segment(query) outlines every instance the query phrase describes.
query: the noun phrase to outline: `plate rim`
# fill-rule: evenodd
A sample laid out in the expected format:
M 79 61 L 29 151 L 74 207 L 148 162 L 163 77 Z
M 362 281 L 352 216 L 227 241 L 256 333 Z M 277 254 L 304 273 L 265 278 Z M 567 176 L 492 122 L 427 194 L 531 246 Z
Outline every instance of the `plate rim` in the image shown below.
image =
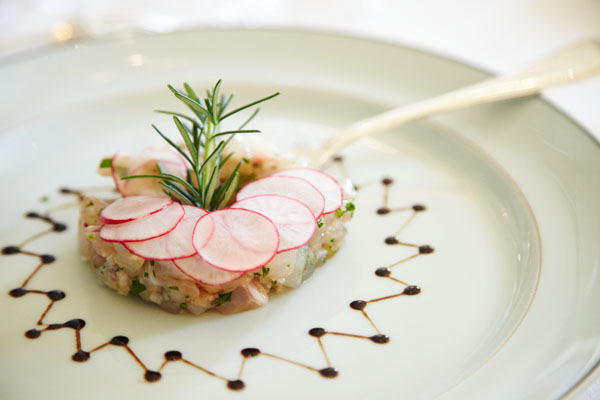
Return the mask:
M 21 63 L 34 61 L 50 56 L 72 51 L 81 45 L 89 46 L 119 44 L 125 41 L 146 40 L 155 37 L 165 37 L 186 34 L 233 32 L 245 32 L 286 33 L 331 37 L 399 48 L 445 61 L 491 77 L 497 75 L 488 69 L 461 58 L 436 50 L 420 47 L 398 40 L 368 36 L 332 29 L 298 27 L 290 26 L 197 26 L 173 30 L 168 32 L 146 32 L 138 31 L 126 36 L 118 35 L 104 35 L 77 39 L 61 44 L 55 44 L 49 43 L 28 49 L 0 58 L 0 71 L 5 68 L 17 66 Z M 559 398 L 575 400 L 600 379 L 600 358 L 595 364 L 563 393 Z M 563 117 L 589 139 L 596 147 L 600 149 L 600 131 L 596 136 L 591 130 L 584 126 L 569 113 L 542 94 L 532 96 Z M 478 148 L 484 155 L 500 167 L 503 174 L 510 178 L 512 184 L 518 189 L 534 219 L 537 236 L 540 237 L 537 219 L 529 202 L 521 188 L 507 171 L 484 149 Z M 506 339 L 487 360 L 493 358 L 518 330 L 521 324 L 527 316 L 537 294 L 540 280 L 538 276 L 535 288 L 526 310 L 514 329 Z M 542 254 L 540 252 L 540 262 L 539 271 L 540 275 L 543 268 Z M 445 124 L 439 125 L 445 130 L 453 130 Z M 540 250 L 544 247 L 540 239 Z M 474 374 L 481 366 L 468 375 Z

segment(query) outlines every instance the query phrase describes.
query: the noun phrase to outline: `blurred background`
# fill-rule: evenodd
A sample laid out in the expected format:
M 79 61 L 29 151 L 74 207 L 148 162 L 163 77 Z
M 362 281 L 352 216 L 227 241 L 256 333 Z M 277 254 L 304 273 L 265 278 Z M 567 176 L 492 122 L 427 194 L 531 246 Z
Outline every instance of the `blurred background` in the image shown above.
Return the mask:
M 68 0 L 0 0 L 0 63 L 11 63 L 52 47 L 70 46 L 78 40 L 111 39 L 209 27 L 279 27 L 335 32 L 389 41 L 445 55 L 498 74 L 514 71 L 567 44 L 591 37 L 600 38 L 600 0 L 421 0 L 417 1 L 393 0 L 198 0 L 191 1 L 123 0 L 84 1 Z M 600 140 L 600 76 L 570 86 L 549 90 L 543 94 L 547 99 L 571 116 Z M 600 383 L 596 384 L 581 396 L 582 400 L 600 399 Z
M 41 47 L 67 45 L 76 39 L 115 38 L 205 27 L 285 27 L 330 31 L 386 40 L 420 48 L 452 57 L 496 73 L 513 71 L 569 43 L 589 37 L 600 37 L 600 0 L 457 0 L 453 1 L 433 0 L 409 1 L 401 0 L 173 0 L 168 2 L 152 0 L 107 0 L 94 2 L 71 0 L 0 0 L 0 60 L 8 60 Z M 600 77 L 567 87 L 549 90 L 544 95 L 599 138 L 600 134 Z

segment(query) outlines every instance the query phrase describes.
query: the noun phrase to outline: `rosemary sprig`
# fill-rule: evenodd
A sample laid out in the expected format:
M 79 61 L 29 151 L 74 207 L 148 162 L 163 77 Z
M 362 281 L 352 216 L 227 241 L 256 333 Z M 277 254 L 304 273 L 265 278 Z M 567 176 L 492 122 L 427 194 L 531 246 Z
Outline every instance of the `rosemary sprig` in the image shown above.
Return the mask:
M 160 113 L 171 115 L 184 144 L 185 148 L 179 146 L 154 125 L 151 127 L 171 146 L 183 156 L 190 166 L 185 179 L 165 172 L 160 164 L 156 164 L 160 174 L 152 175 L 136 175 L 123 177 L 120 179 L 158 178 L 165 193 L 180 203 L 198 206 L 210 211 L 227 206 L 237 189 L 239 181 L 239 170 L 244 160 L 239 162 L 230 176 L 221 183 L 221 169 L 234 153 L 224 154 L 225 147 L 236 134 L 261 132 L 255 129 L 244 129 L 259 111 L 258 107 L 238 129 L 230 130 L 221 130 L 222 120 L 279 95 L 279 92 L 237 108 L 231 111 L 226 111 L 234 95 L 221 95 L 221 79 L 211 90 L 207 90 L 206 97 L 201 100 L 189 84 L 184 83 L 185 93 L 168 84 L 169 90 L 183 103 L 189 108 L 194 115 L 190 116 L 177 112 L 162 110 L 156 110 Z

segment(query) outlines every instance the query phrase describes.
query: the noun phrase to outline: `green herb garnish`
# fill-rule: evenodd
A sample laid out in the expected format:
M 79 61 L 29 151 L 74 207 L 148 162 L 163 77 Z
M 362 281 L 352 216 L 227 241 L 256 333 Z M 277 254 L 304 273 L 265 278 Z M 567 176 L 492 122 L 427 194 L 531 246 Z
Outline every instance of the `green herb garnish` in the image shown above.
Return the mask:
M 106 159 L 102 159 L 99 165 L 99 168 L 111 168 L 112 166 L 112 158 L 104 158 Z
M 130 287 L 130 293 L 135 294 L 133 295 L 138 295 L 144 291 L 146 290 L 146 286 L 141 283 L 136 279 L 134 279 Z
M 95 202 L 91 201 L 86 205 L 86 207 L 90 207 L 94 205 L 94 203 Z
M 269 274 L 270 270 L 270 268 L 266 267 L 263 266 L 262 269 L 262 276 L 265 277 Z
M 150 260 L 150 265 L 153 266 L 155 265 L 155 261 L 154 260 Z
M 356 207 L 353 202 L 347 202 L 343 210 L 340 206 L 340 208 L 336 210 L 335 215 L 336 213 L 336 217 L 340 218 L 345 214 L 348 212 L 353 212 L 356 208 Z
M 49 196 L 46 195 L 42 196 L 39 200 L 39 201 L 44 203 L 49 201 Z
M 149 275 L 147 271 L 145 272 L 144 273 L 144 277 L 149 277 Z
M 179 309 L 186 310 L 187 308 L 187 303 L 183 302 L 184 303 L 180 303 L 179 307 L 181 308 Z
M 226 292 L 228 293 L 219 294 L 219 297 L 214 300 L 213 300 L 212 304 L 218 306 L 225 302 L 227 302 L 231 301 L 232 292 Z
M 321 228 L 324 224 L 324 222 L 322 218 L 320 218 L 316 221 L 318 228 Z
M 202 101 L 188 84 L 184 83 L 185 93 L 169 85 L 168 87 L 174 95 L 190 109 L 194 115 L 190 116 L 172 111 L 156 110 L 160 113 L 171 115 L 185 145 L 186 151 L 178 146 L 154 125 L 152 125 L 158 134 L 187 160 L 191 168 L 188 169 L 186 179 L 164 172 L 161 165 L 156 164 L 160 173 L 156 175 L 145 175 L 125 176 L 120 179 L 147 178 L 159 178 L 164 192 L 178 202 L 203 208 L 209 211 L 225 207 L 229 202 L 236 191 L 240 179 L 238 171 L 244 161 L 240 161 L 227 180 L 221 182 L 221 169 L 234 153 L 224 154 L 224 149 L 236 134 L 261 132 L 254 129 L 242 129 L 258 114 L 258 107 L 237 130 L 223 130 L 221 124 L 226 118 L 279 95 L 279 92 L 227 112 L 227 108 L 232 99 L 232 95 L 227 96 L 220 93 L 221 81 L 220 79 L 211 91 L 207 91 L 206 96 Z
M 168 288 L 172 290 L 179 291 L 179 288 L 176 286 L 169 286 Z

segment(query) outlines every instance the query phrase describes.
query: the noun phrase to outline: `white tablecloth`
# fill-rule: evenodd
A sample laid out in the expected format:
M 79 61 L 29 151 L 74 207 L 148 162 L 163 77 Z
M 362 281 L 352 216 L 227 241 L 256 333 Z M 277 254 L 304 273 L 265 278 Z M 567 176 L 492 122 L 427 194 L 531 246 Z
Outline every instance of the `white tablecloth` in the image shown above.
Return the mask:
M 286 26 L 340 32 L 397 42 L 443 54 L 499 74 L 513 71 L 571 42 L 590 37 L 600 38 L 600 0 L 425 0 L 413 1 L 391 0 L 230 0 L 159 1 L 105 0 L 98 2 L 81 2 L 73 0 L 0 0 L 0 60 L 42 46 L 51 45 L 53 31 L 55 36 L 61 33 L 61 24 L 67 23 L 76 26 L 74 34 L 82 36 L 115 36 L 140 32 L 158 32 L 202 26 Z M 543 95 L 571 116 L 600 140 L 600 76 L 566 87 L 549 90 Z M 577 398 L 581 400 L 600 399 L 600 380 Z

